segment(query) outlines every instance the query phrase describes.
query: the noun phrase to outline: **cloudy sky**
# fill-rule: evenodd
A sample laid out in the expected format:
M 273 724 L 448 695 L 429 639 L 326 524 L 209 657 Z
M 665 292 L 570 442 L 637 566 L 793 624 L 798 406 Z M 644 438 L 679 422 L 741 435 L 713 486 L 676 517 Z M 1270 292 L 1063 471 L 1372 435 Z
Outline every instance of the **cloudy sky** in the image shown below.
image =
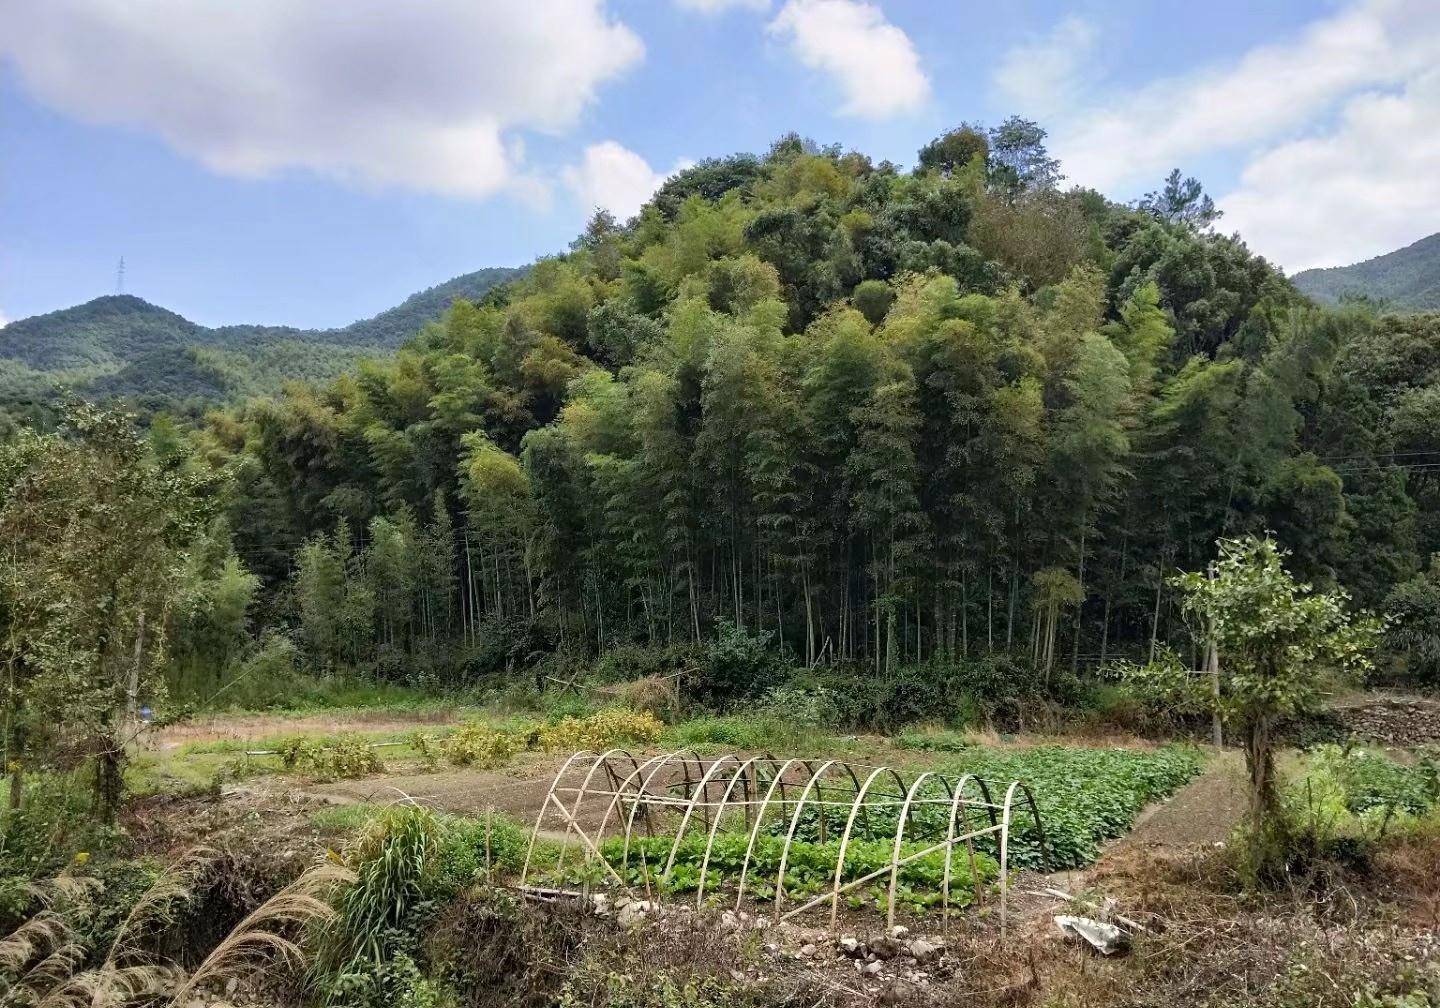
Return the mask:
M 563 248 L 597 204 L 627 216 L 674 169 L 706 156 L 764 148 L 788 129 L 910 165 L 920 144 L 962 120 L 994 122 L 1015 111 L 1045 124 L 1069 180 L 1126 200 L 1147 191 L 1175 166 L 1201 178 L 1226 212 L 1222 225 L 1289 270 L 1361 260 L 1440 231 L 1440 3 L 1435 0 L 1173 0 L 1009 0 L 409 0 L 0 0 L 0 320 L 51 310 L 114 291 L 116 260 L 126 258 L 128 290 L 200 321 L 339 325 L 390 306 L 415 290 L 482 266 L 519 264 Z

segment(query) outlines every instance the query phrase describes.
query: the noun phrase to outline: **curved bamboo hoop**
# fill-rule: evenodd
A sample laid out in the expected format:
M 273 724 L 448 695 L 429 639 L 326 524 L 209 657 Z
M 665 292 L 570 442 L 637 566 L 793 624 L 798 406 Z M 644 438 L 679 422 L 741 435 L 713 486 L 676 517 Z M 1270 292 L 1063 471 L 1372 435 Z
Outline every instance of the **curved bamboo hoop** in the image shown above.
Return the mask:
M 791 846 L 806 802 L 812 790 L 816 788 L 830 767 L 842 761 L 831 759 L 821 764 L 818 771 L 812 770 L 810 777 L 797 802 L 783 846 L 781 859 L 777 874 L 774 903 L 777 923 L 780 918 L 784 895 L 784 882 Z
M 705 805 L 704 798 L 711 779 L 729 761 L 742 765 L 740 758 L 731 753 L 717 758 L 696 784 L 694 793 L 698 800 L 688 803 L 677 830 L 661 875 L 661 879 L 668 879 L 672 869 L 686 830 L 697 806 Z M 708 810 L 705 819 L 705 827 L 709 827 Z
M 964 787 L 975 778 L 970 774 L 964 774 L 952 790 L 952 802 L 948 821 L 942 881 L 942 927 L 948 930 L 950 903 L 949 893 L 957 816 L 963 817 L 966 846 L 972 881 L 975 889 L 977 906 L 983 901 L 983 886 L 979 873 L 969 821 L 969 815 L 963 803 Z
M 628 752 L 622 749 L 611 749 L 599 754 L 593 763 L 576 792 L 574 801 L 565 817 L 566 821 L 566 832 L 557 859 L 555 869 L 557 876 L 563 866 L 570 837 L 577 833 L 584 834 L 579 829 L 577 823 L 580 808 L 597 773 L 603 766 L 612 777 L 614 772 L 610 770 L 608 760 L 613 755 L 629 756 Z M 594 844 L 585 843 L 585 863 L 589 864 L 592 852 L 603 839 L 603 835 L 598 835 Z M 560 802 L 562 814 L 564 814 L 563 802 Z M 552 785 L 552 794 L 556 788 Z
M 917 776 L 907 792 L 904 802 L 899 812 L 891 854 L 891 863 L 887 893 L 887 929 L 893 927 L 896 908 L 895 904 L 900 866 L 900 853 L 908 823 L 910 810 L 916 796 L 927 779 L 938 775 L 933 771 L 926 771 Z
M 552 803 L 555 799 L 555 790 L 576 761 L 588 756 L 599 756 L 592 751 L 582 750 L 571 755 L 557 772 L 536 816 L 520 877 L 521 885 L 525 883 L 536 844 L 542 825 Z
M 754 846 L 764 820 L 764 817 L 776 790 L 780 786 L 786 772 L 794 765 L 804 763 L 800 760 L 787 759 L 780 767 L 757 811 L 756 817 L 750 832 L 740 874 L 738 879 L 736 909 L 742 905 L 744 894 L 744 884 L 749 864 L 753 855 Z
M 722 795 L 714 820 L 709 830 L 700 868 L 696 899 L 696 909 L 702 908 L 708 868 L 715 840 L 724 817 L 725 808 L 737 782 L 741 784 L 743 793 L 745 787 L 746 773 L 758 763 L 759 757 L 753 757 L 739 765 Z M 749 807 L 746 801 L 746 824 L 749 825 Z
M 622 855 L 622 868 L 628 866 L 628 858 L 632 841 L 635 818 L 644 803 L 648 822 L 650 806 L 641 800 L 648 793 L 650 785 L 657 775 L 676 759 L 684 760 L 683 755 L 673 753 L 657 757 L 658 761 L 642 781 L 626 818 Z
M 1011 832 L 1017 810 L 1026 805 L 1035 822 L 1044 863 L 1051 861 L 1034 793 L 1020 781 L 1011 782 L 998 803 L 986 779 L 968 773 L 955 778 L 931 769 L 908 781 L 892 766 L 866 768 L 841 759 L 778 758 L 768 754 L 747 757 L 729 752 L 707 760 L 693 750 L 657 754 L 642 760 L 618 747 L 601 753 L 586 750 L 569 756 L 557 772 L 536 816 L 521 875 L 522 885 L 528 879 L 540 833 L 552 815 L 565 821 L 565 841 L 556 864 L 562 868 L 571 836 L 580 836 L 587 864 L 598 859 L 609 876 L 626 889 L 632 888 L 617 870 L 626 868 L 642 813 L 649 828 L 656 813 L 673 808 L 674 834 L 663 862 L 656 858 L 662 881 L 673 877 L 683 843 L 699 821 L 706 832 L 694 902 L 703 907 L 720 831 L 738 826 L 742 812 L 747 836 L 736 888 L 736 909 L 743 905 L 761 833 L 778 810 L 789 819 L 783 832 L 773 829 L 781 849 L 774 885 L 774 917 L 785 921 L 828 902 L 832 927 L 837 923 L 840 895 L 886 878 L 886 923 L 892 927 L 897 914 L 899 878 L 904 866 L 943 851 L 940 903 L 946 928 L 949 924 L 956 849 L 964 843 L 977 904 L 987 898 L 974 841 L 977 837 L 999 833 L 1001 929 L 1007 928 Z M 846 813 L 829 890 L 788 903 L 785 886 L 801 821 L 812 807 L 821 815 L 817 835 L 828 842 L 832 809 Z M 868 826 L 875 810 L 897 810 L 886 863 L 846 882 L 846 864 L 862 814 Z M 619 866 L 599 846 L 618 813 L 624 824 Z M 945 818 L 918 835 L 917 809 L 934 805 Z M 580 814 L 597 800 L 606 802 L 598 824 L 582 822 Z M 981 827 L 973 822 L 972 805 L 984 810 Z M 912 849 L 905 852 L 906 841 L 918 838 Z
M 636 765 L 634 770 L 621 783 L 612 796 L 612 800 L 601 819 L 597 835 L 602 837 L 612 815 L 623 800 L 627 789 L 632 782 L 639 778 L 646 768 L 657 762 L 667 760 L 671 754 L 657 754 Z M 643 792 L 643 784 L 637 791 L 637 796 Z
M 999 876 L 1001 940 L 1004 941 L 1007 927 L 1008 889 L 1008 854 L 1009 828 L 1013 798 L 1016 792 L 1021 786 L 1020 782 L 1016 781 L 1011 783 L 1007 789 L 1001 814 L 1002 828 L 999 838 Z
M 838 904 L 845 861 L 855 821 L 858 815 L 865 797 L 874 781 L 889 768 L 882 767 L 874 769 L 859 789 L 851 808 L 842 836 L 837 858 L 837 862 L 832 884 L 831 917 L 830 923 L 832 928 L 836 925 L 838 917 Z M 868 825 L 868 807 L 867 809 L 867 827 Z

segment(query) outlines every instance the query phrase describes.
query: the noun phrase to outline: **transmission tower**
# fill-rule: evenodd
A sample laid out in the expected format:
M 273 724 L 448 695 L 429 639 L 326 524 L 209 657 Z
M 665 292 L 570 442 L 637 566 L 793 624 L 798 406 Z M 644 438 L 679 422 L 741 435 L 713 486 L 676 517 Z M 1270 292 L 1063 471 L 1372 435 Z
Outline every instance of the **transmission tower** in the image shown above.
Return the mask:
M 123 255 L 119 260 L 116 277 L 116 294 L 124 294 L 125 262 Z

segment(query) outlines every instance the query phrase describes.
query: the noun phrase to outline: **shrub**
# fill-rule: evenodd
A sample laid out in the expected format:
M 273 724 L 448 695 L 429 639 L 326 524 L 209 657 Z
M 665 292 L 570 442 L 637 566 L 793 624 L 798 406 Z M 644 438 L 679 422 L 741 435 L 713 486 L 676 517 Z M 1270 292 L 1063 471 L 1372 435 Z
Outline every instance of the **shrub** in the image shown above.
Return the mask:
M 386 971 L 384 965 L 416 954 L 420 932 L 433 914 L 437 900 L 446 895 L 442 871 L 448 828 L 431 810 L 405 803 L 382 810 L 347 849 L 343 858 L 357 879 L 342 892 L 334 918 L 326 925 L 314 971 L 315 986 L 328 1004 L 385 1005 L 403 1003 L 416 992 L 417 972 L 403 968 Z
M 1149 715 L 1175 721 L 1208 717 L 1210 710 L 1210 679 L 1193 674 L 1188 667 L 1171 648 L 1160 648 L 1154 660 L 1143 665 L 1123 661 L 1114 663 L 1105 672 L 1118 678 L 1123 689 L 1146 709 Z
M 348 733 L 321 738 L 297 737 L 285 740 L 278 747 L 282 762 L 286 769 L 298 769 L 322 780 L 350 779 L 385 771 L 384 763 L 363 736 Z
M 657 646 L 645 647 L 629 643 L 608 648 L 596 661 L 592 671 L 595 679 L 602 683 L 618 683 L 653 677 L 664 677 L 680 670 L 700 666 L 704 656 L 692 645 Z
M 616 708 L 598 712 L 583 718 L 566 717 L 554 724 L 543 727 L 539 732 L 539 746 L 549 752 L 558 751 L 603 750 L 627 743 L 655 743 L 661 736 L 665 726 L 653 714 Z
M 487 768 L 501 766 L 523 748 L 515 736 L 507 732 L 499 731 L 482 722 L 470 721 L 462 725 L 445 738 L 441 746 L 447 761 L 456 766 L 478 766 Z
M 752 634 L 728 621 L 721 621 L 717 626 L 715 637 L 706 644 L 703 674 L 696 686 L 697 691 L 704 699 L 721 703 L 760 695 L 780 683 L 783 677 L 783 666 L 772 645 L 773 633 Z
M 903 733 L 894 739 L 898 748 L 935 752 L 964 752 L 974 748 L 974 744 L 964 736 L 956 732 L 946 730 Z
M 500 874 L 520 871 L 528 845 L 529 829 L 500 813 L 491 813 L 488 823 L 485 816 L 447 819 L 449 827 L 445 835 L 441 869 L 447 891 L 459 892 L 485 876 L 487 862 L 492 873 Z
M 1312 750 L 1305 776 L 1291 785 L 1282 796 L 1282 811 L 1295 839 L 1290 856 L 1296 867 L 1307 859 L 1318 858 L 1352 864 L 1367 863 L 1375 843 L 1394 826 L 1409 823 L 1433 809 L 1440 794 L 1440 775 L 1435 764 L 1427 759 L 1414 766 L 1406 766 L 1379 753 L 1362 750 L 1350 750 L 1334 745 L 1321 745 Z
M 90 788 L 73 775 L 56 772 L 26 773 L 23 782 L 22 801 L 17 808 L 10 808 L 6 802 L 0 822 L 0 876 L 14 875 L 26 879 L 51 874 L 65 867 L 75 852 L 97 853 L 108 848 L 123 835 L 111 828 L 102 826 L 93 814 Z
M 785 721 L 794 730 L 818 729 L 836 722 L 836 701 L 831 691 L 820 686 L 810 686 L 794 683 L 770 689 L 753 706 L 754 713 L 760 717 Z
M 674 677 L 653 675 L 616 684 L 600 689 L 599 693 L 618 706 L 634 710 L 648 712 L 657 716 L 664 714 L 674 714 L 678 705 L 678 690 Z
M 1440 776 L 1434 763 L 1424 760 L 1413 766 L 1404 765 L 1380 753 L 1361 749 L 1345 750 L 1336 745 L 1318 747 L 1311 759 L 1337 777 L 1343 789 L 1347 808 L 1358 815 L 1381 808 L 1413 814 L 1425 813 L 1434 805 L 1440 792 Z
M 407 741 L 411 748 L 415 750 L 425 764 L 428 769 L 435 769 L 444 753 L 441 741 L 434 736 L 420 730 L 416 730 L 407 737 Z
M 898 668 L 886 677 L 875 676 L 869 669 L 841 668 L 809 676 L 832 698 L 834 720 L 844 728 L 890 732 L 913 723 L 937 720 L 960 724 L 975 721 L 986 723 L 1005 718 L 1019 723 L 1024 707 L 1048 697 L 1041 675 L 1033 666 L 999 653 L 968 660 L 934 661 Z

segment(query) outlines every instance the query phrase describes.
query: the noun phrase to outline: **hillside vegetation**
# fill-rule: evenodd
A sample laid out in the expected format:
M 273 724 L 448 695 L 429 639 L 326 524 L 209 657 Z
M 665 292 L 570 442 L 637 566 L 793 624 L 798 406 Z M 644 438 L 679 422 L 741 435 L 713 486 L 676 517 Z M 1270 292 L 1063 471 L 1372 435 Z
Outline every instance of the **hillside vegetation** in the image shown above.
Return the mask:
M 361 358 L 391 351 L 427 323 L 440 317 L 456 298 L 479 299 L 495 286 L 522 274 L 523 270 L 495 268 L 464 275 L 413 295 L 389 310 L 339 329 L 313 330 L 240 324 L 209 329 L 137 297 L 126 295 L 103 296 L 79 306 L 15 321 L 0 330 L 0 400 L 12 409 L 16 403 L 49 401 L 59 388 L 94 400 L 123 399 L 139 402 L 148 409 L 177 408 L 189 401 L 216 403 L 276 392 L 286 380 L 327 381 L 355 365 Z
M 1440 232 L 1403 248 L 1350 266 L 1305 270 L 1292 279 L 1299 290 L 1322 304 L 1333 305 L 1347 298 L 1364 298 L 1393 311 L 1431 312 L 1440 311 Z
M 1330 698 L 1372 672 L 1422 688 L 1440 680 L 1440 315 L 1377 314 L 1373 304 L 1318 306 L 1216 223 L 1200 184 L 1177 173 L 1135 206 L 1065 187 L 1036 124 L 1014 118 L 989 131 L 965 125 L 925 146 L 913 171 L 796 137 L 682 170 L 628 223 L 597 212 L 570 249 L 476 300 L 459 299 L 394 352 L 331 377 L 185 415 L 68 405 L 57 426 L 23 425 L 0 441 L 0 637 L 6 790 L 0 809 L 0 981 L 15 1004 L 224 1004 L 693 1006 L 1198 1004 L 1221 1008 L 1436 1006 L 1440 774 L 1418 700 L 1388 754 L 1364 746 Z M 110 299 L 54 347 L 23 327 L 36 374 L 66 367 L 114 393 L 159 371 L 203 395 L 260 380 L 248 366 L 321 370 L 311 343 L 267 335 L 240 349 L 159 310 Z M 757 924 L 848 878 L 843 936 Z M 1057 913 L 1112 916 L 1133 952 L 1105 959 L 1054 934 Z M 630 804 L 621 849 L 581 807 L 602 766 L 637 799 L 588 794 L 612 812 Z M 1215 730 L 1240 753 L 1154 745 Z M 105 345 L 106 318 L 139 310 L 150 321 Z M 992 828 L 955 815 L 972 786 Z M 331 704 L 325 716 L 220 713 Z M 332 709 L 356 700 L 406 702 L 409 712 Z M 1000 873 L 1007 868 L 1079 870 L 1071 878 Z M 815 775 L 786 791 L 787 767 Z M 840 824 L 844 773 L 855 800 Z
M 1175 185 L 1137 209 L 1085 190 L 1062 191 L 1038 130 L 1013 122 L 990 136 L 963 129 L 927 147 L 915 172 L 786 138 L 765 155 L 711 159 L 677 176 L 626 226 L 598 214 L 568 254 L 544 262 L 487 306 L 461 303 L 392 358 L 337 381 L 214 417 L 190 449 L 229 474 L 228 526 L 270 620 L 289 629 L 314 666 L 462 680 L 560 655 L 700 645 L 720 627 L 811 664 L 894 671 L 916 663 L 977 658 L 1037 666 L 1042 677 L 1192 639 L 1163 578 L 1205 566 L 1220 536 L 1273 531 L 1301 576 L 1379 606 L 1397 586 L 1422 599 L 1438 590 L 1424 559 L 1440 548 L 1434 486 L 1417 462 L 1430 456 L 1440 354 L 1435 320 L 1316 309 L 1239 240 L 1211 230 L 1199 189 Z M 717 695 L 751 685 L 714 683 Z

